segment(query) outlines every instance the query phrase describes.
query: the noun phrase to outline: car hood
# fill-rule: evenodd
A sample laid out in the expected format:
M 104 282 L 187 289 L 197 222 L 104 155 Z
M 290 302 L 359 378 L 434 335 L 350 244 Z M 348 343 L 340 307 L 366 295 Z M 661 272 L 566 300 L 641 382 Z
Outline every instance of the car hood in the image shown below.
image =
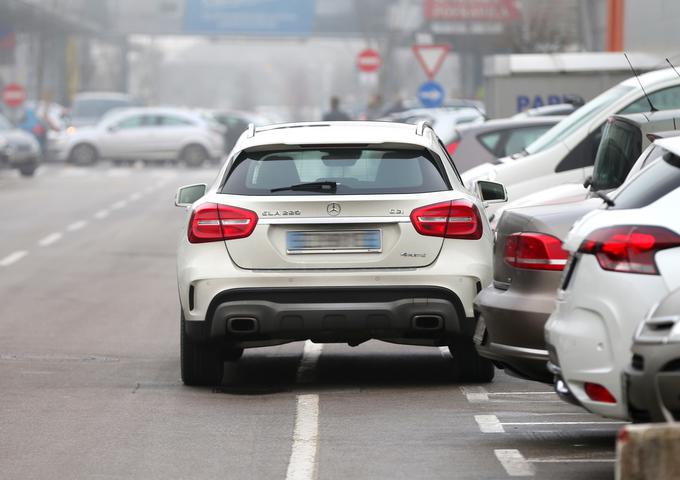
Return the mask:
M 3 137 L 9 145 L 27 145 L 25 144 L 37 145 L 37 141 L 34 136 L 27 132 L 23 130 L 19 129 L 8 130 L 0 131 L 0 137 Z

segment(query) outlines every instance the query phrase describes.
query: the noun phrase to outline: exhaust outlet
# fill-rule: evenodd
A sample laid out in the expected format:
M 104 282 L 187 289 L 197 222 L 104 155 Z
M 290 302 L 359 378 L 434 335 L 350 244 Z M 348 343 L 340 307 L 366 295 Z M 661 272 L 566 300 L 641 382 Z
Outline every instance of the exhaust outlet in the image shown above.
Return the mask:
M 429 331 L 438 330 L 442 329 L 444 323 L 442 317 L 438 315 L 415 315 L 412 319 L 412 325 L 415 330 L 425 330 Z
M 253 333 L 257 331 L 258 327 L 258 323 L 256 318 L 252 317 L 232 317 L 227 320 L 227 329 L 229 332 L 242 334 Z

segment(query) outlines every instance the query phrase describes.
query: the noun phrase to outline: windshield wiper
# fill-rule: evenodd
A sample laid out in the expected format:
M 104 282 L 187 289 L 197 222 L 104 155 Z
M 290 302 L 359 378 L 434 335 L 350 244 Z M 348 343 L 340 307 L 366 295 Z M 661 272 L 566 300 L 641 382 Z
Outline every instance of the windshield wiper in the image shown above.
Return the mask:
M 594 194 L 605 202 L 608 207 L 614 207 L 615 203 L 608 195 L 601 191 L 597 190 L 591 190 Z
M 337 182 L 333 181 L 322 181 L 318 182 L 310 182 L 291 185 L 291 186 L 275 188 L 270 190 L 271 193 L 283 191 L 309 191 L 330 192 L 334 193 L 337 189 Z

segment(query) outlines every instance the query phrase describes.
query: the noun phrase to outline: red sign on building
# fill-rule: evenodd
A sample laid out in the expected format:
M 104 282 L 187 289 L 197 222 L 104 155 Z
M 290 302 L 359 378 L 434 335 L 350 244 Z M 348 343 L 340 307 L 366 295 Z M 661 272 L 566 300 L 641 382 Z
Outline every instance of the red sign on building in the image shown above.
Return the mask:
M 442 21 L 483 21 L 506 22 L 518 20 L 520 16 L 520 12 L 517 7 L 515 0 L 425 0 L 425 18 L 429 20 Z

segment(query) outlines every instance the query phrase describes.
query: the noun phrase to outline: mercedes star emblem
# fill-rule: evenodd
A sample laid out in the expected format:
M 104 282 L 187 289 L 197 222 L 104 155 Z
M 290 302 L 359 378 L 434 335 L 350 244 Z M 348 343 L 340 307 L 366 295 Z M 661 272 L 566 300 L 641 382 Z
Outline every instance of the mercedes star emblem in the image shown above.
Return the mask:
M 338 216 L 341 211 L 341 207 L 339 204 L 335 203 L 331 203 L 327 205 L 327 213 L 332 216 Z

